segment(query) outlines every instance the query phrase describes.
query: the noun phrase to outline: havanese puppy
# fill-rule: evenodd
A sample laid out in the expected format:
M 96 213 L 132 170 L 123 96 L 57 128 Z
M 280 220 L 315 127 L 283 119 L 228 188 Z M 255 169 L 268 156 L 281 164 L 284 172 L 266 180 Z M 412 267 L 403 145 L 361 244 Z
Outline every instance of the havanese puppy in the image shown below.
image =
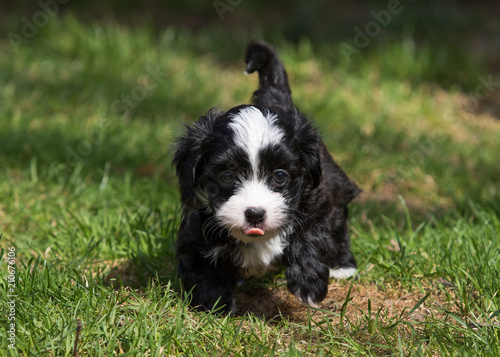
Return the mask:
M 294 106 L 286 72 L 275 51 L 263 41 L 254 41 L 248 45 L 245 56 L 246 73 L 259 72 L 259 88 L 253 93 L 251 105 L 241 105 L 226 111 L 212 109 L 177 138 L 173 162 L 178 177 L 183 208 L 182 222 L 178 234 L 177 248 L 178 274 L 184 290 L 192 292 L 191 306 L 199 310 L 211 310 L 218 307 L 224 313 L 235 313 L 234 287 L 244 278 L 263 275 L 270 267 L 284 265 L 288 289 L 302 303 L 315 306 L 324 299 L 327 293 L 329 278 L 348 278 L 357 272 L 356 262 L 350 250 L 350 240 L 348 234 L 348 204 L 360 191 L 339 166 L 333 161 L 318 132 L 307 118 Z

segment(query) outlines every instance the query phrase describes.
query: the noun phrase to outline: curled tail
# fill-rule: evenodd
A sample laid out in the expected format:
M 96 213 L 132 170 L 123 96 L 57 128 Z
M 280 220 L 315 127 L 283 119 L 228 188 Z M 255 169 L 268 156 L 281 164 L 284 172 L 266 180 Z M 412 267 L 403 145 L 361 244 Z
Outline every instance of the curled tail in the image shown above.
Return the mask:
M 279 107 L 293 107 L 293 103 L 287 75 L 286 71 L 275 50 L 264 41 L 253 41 L 248 44 L 245 55 L 246 71 L 245 73 L 249 74 L 257 71 L 259 75 L 259 88 L 252 94 L 252 103 L 256 105 L 263 106 L 268 108 Z

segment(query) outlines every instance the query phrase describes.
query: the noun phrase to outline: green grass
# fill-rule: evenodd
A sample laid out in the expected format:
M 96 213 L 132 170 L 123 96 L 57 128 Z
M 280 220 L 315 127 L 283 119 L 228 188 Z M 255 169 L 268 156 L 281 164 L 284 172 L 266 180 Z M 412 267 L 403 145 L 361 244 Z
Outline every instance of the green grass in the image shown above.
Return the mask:
M 83 324 L 77 347 L 80 355 L 185 355 L 189 356 L 238 355 L 474 355 L 500 355 L 500 233 L 499 176 L 500 121 L 490 115 L 464 111 L 463 100 L 472 98 L 478 75 L 489 76 L 482 65 L 462 51 L 431 43 L 413 43 L 411 37 L 372 46 L 352 62 L 345 61 L 329 43 L 302 41 L 295 45 L 278 39 L 276 44 L 287 67 L 298 107 L 313 117 L 334 157 L 366 192 L 353 203 L 351 224 L 353 251 L 360 265 L 360 279 L 330 283 L 345 292 L 332 309 L 308 309 L 304 315 L 285 314 L 263 318 L 250 313 L 234 318 L 191 312 L 181 298 L 175 270 L 174 245 L 179 219 L 179 199 L 171 166 L 171 141 L 183 122 L 191 122 L 216 104 L 224 109 L 247 101 L 257 84 L 256 76 L 244 77 L 240 55 L 248 38 L 240 33 L 223 42 L 225 34 L 215 29 L 198 36 L 172 27 L 155 34 L 147 25 L 129 29 L 112 23 L 85 25 L 71 17 L 53 18 L 34 38 L 14 52 L 7 40 L 0 41 L 0 209 L 1 257 L 7 257 L 10 247 L 16 248 L 15 283 L 16 350 L 8 349 L 8 277 L 7 259 L 1 259 L 1 355 L 41 355 L 72 356 L 79 320 Z M 363 288 L 391 299 L 403 299 L 406 293 L 414 297 L 405 309 L 382 308 L 373 295 L 360 296 Z M 282 274 L 254 284 L 278 291 L 285 290 Z

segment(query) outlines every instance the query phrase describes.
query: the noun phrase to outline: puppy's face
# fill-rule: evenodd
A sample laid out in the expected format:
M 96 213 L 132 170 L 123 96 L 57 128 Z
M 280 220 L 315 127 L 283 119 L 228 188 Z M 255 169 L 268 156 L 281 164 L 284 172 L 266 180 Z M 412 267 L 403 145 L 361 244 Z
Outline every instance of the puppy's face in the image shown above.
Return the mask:
M 197 164 L 193 169 L 193 192 L 201 203 L 212 213 L 218 226 L 226 228 L 231 236 L 246 243 L 270 239 L 283 232 L 288 230 L 291 225 L 296 224 L 294 212 L 297 208 L 302 193 L 306 186 L 308 173 L 293 128 L 287 126 L 285 122 L 275 114 L 250 106 L 220 115 L 211 121 L 210 129 L 204 128 L 202 144 L 192 144 L 190 150 L 199 151 Z M 180 173 L 181 189 L 183 179 Z

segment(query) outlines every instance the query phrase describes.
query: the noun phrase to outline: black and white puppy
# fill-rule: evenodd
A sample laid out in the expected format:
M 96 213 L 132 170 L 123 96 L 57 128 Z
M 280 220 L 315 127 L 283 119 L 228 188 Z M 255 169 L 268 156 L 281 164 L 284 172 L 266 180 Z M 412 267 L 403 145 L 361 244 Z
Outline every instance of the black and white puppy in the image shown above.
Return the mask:
M 236 284 L 243 278 L 262 275 L 267 269 L 279 263 L 284 264 L 288 288 L 301 302 L 314 306 L 323 300 L 327 293 L 329 277 L 344 278 L 352 276 L 357 270 L 355 259 L 351 253 L 348 232 L 348 204 L 360 191 L 330 156 L 318 132 L 307 118 L 294 107 L 286 72 L 275 51 L 263 41 L 249 43 L 245 57 L 246 73 L 259 72 L 259 87 L 253 94 L 252 105 L 241 105 L 226 111 L 211 110 L 177 138 L 173 163 L 178 176 L 183 207 L 183 218 L 178 235 L 177 248 L 178 274 L 186 291 L 192 291 L 191 305 L 199 310 L 209 310 L 217 306 L 227 313 L 235 311 L 234 292 Z

